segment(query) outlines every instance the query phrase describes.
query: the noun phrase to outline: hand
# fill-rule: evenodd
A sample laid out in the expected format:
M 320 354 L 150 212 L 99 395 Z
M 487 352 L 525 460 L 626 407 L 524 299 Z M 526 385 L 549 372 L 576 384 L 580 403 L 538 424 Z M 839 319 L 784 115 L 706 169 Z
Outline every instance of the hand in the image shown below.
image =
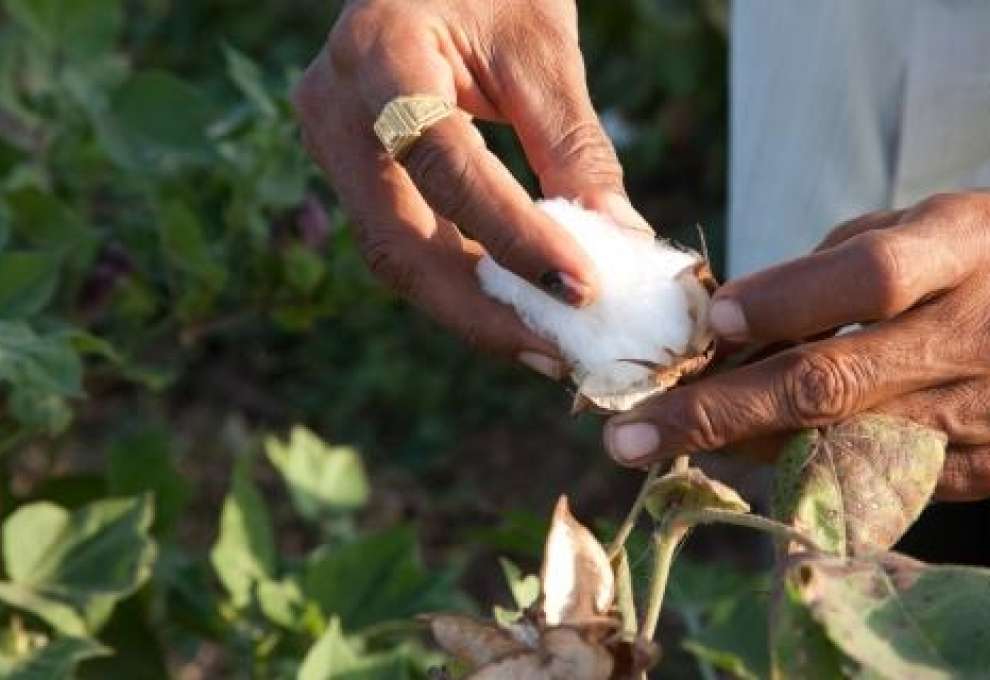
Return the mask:
M 798 341 L 856 322 L 867 324 L 860 330 L 797 346 L 758 362 L 678 388 L 608 422 L 605 438 L 610 454 L 622 463 L 637 466 L 679 453 L 718 448 L 803 427 L 824 426 L 868 409 L 905 416 L 946 432 L 950 449 L 936 495 L 955 501 L 990 496 L 990 192 L 936 195 L 907 210 L 869 214 L 837 228 L 815 253 L 725 285 L 717 292 L 710 317 L 717 334 L 732 341 Z
M 359 244 L 371 269 L 388 285 L 482 349 L 515 358 L 552 377 L 561 378 L 565 370 L 556 348 L 527 329 L 510 309 L 488 298 L 480 289 L 475 273 L 476 262 L 487 250 L 500 264 L 573 304 L 584 305 L 596 296 L 595 269 L 568 235 L 538 209 L 504 166 L 489 152 L 469 116 L 512 124 L 546 195 L 581 199 L 585 206 L 609 213 L 616 222 L 630 228 L 651 231 L 625 198 L 620 165 L 590 103 L 578 41 L 576 8 L 573 0 L 362 0 L 350 3 L 332 31 L 327 46 L 308 69 L 294 97 L 307 146 L 326 173 L 356 225 Z M 389 158 L 373 133 L 373 124 L 384 105 L 398 95 L 437 94 L 457 103 L 461 111 L 428 129 L 398 165 Z

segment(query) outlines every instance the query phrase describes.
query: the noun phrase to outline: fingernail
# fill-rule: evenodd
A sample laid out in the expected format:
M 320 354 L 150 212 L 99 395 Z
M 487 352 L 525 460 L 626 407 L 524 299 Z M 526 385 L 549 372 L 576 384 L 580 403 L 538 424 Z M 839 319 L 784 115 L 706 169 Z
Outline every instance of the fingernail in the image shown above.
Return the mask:
M 709 325 L 716 334 L 725 339 L 729 340 L 742 341 L 747 339 L 749 335 L 748 325 L 741 307 L 738 302 L 730 299 L 718 299 L 712 305 L 709 312 Z
M 627 198 L 620 194 L 613 193 L 608 195 L 606 199 L 606 205 L 609 216 L 620 226 L 647 234 L 652 238 L 655 237 L 655 232 L 651 226 L 639 212 L 635 209 Z
M 529 351 L 523 351 L 517 357 L 518 361 L 533 370 L 553 380 L 561 380 L 564 376 L 564 367 L 562 362 L 546 355 L 540 353 Z
M 551 271 L 544 274 L 539 278 L 539 283 L 545 291 L 557 299 L 570 305 L 581 306 L 586 303 L 590 296 L 590 288 L 569 274 L 558 271 Z
M 606 430 L 605 441 L 607 450 L 612 457 L 627 463 L 635 462 L 656 451 L 660 443 L 660 437 L 657 428 L 647 423 L 638 422 L 618 425 L 609 425 Z

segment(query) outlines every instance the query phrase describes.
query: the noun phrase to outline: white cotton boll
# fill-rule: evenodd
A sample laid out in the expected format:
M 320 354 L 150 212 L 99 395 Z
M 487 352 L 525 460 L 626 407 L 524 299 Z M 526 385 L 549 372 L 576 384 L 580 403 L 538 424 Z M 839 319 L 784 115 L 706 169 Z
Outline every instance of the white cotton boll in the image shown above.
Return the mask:
M 610 410 L 626 410 L 645 397 L 669 387 L 686 371 L 681 365 L 707 352 L 711 340 L 702 327 L 707 315 L 708 295 L 695 272 L 702 260 L 697 254 L 680 250 L 660 241 L 651 241 L 630 230 L 619 228 L 605 217 L 562 198 L 538 202 L 538 206 L 571 234 L 597 267 L 599 288 L 597 300 L 584 308 L 575 308 L 559 301 L 505 269 L 486 256 L 479 262 L 478 273 L 483 289 L 493 297 L 512 306 L 530 329 L 555 343 L 573 368 L 573 376 L 580 394 L 598 406 Z

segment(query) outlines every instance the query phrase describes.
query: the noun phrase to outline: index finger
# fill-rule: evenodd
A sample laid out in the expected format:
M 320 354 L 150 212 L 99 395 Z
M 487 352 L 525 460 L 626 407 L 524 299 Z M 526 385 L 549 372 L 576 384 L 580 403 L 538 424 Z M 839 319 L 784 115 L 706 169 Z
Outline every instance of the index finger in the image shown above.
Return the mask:
M 569 304 L 582 307 L 594 300 L 598 280 L 592 261 L 564 229 L 536 207 L 531 197 L 486 145 L 466 114 L 458 112 L 430 126 L 405 154 L 401 162 L 413 183 L 431 208 L 482 244 L 499 264 Z M 435 48 L 433 36 L 410 26 L 407 33 L 399 29 L 386 40 L 379 40 L 360 61 L 353 79 L 372 118 L 398 96 L 435 95 L 456 103 L 461 92 L 448 60 Z M 368 119 L 369 132 L 374 119 Z
M 939 238 L 929 230 L 917 229 L 917 224 L 908 223 L 883 229 L 864 231 L 831 247 L 728 283 L 716 293 L 710 316 L 713 330 L 722 337 L 734 341 L 763 341 L 800 340 L 837 327 L 892 318 L 932 295 L 955 286 L 960 277 L 959 259 L 951 239 Z

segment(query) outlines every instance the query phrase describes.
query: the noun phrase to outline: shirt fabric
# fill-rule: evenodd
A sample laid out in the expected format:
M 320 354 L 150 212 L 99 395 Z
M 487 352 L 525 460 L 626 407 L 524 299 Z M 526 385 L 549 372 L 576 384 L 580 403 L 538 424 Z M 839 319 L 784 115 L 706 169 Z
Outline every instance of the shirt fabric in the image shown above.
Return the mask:
M 872 210 L 909 205 L 933 193 L 990 185 L 990 3 L 986 0 L 738 0 L 732 3 L 731 70 L 731 132 L 728 261 L 730 276 L 738 276 L 808 252 L 838 223 Z

